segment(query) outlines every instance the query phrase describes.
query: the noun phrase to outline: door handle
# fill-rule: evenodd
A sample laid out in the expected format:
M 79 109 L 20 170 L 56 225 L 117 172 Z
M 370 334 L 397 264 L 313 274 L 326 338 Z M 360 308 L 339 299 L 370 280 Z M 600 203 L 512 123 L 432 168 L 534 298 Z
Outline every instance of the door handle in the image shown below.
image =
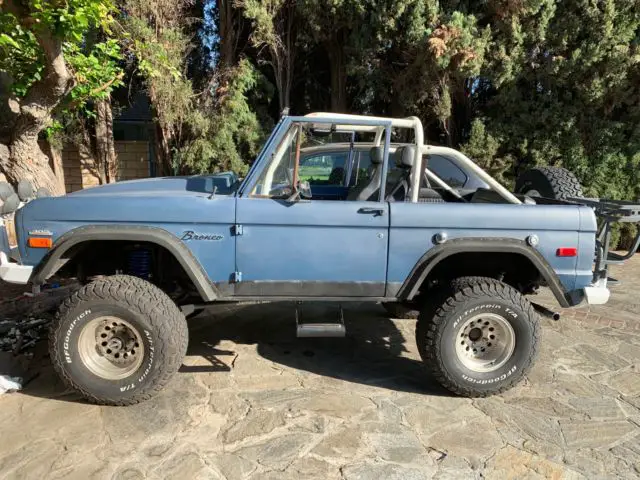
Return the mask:
M 375 207 L 363 207 L 359 209 L 358 208 L 358 213 L 365 214 L 372 214 L 375 216 L 380 216 L 384 215 L 384 210 L 383 208 Z

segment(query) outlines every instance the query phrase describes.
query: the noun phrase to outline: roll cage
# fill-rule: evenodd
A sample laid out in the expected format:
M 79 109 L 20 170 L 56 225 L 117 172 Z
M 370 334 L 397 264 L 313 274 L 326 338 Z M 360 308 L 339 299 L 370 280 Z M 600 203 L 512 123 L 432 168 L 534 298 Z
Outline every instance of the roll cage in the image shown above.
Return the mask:
M 419 202 L 419 195 L 423 171 L 429 180 L 441 188 L 459 196 L 451 186 L 428 169 L 428 165 L 423 169 L 423 155 L 444 153 L 467 172 L 471 172 L 484 182 L 508 203 L 521 204 L 519 199 L 472 161 L 460 152 L 449 148 L 425 145 L 422 123 L 417 117 L 393 118 L 319 112 L 301 116 L 293 116 L 283 115 L 268 139 L 238 191 L 238 196 L 248 196 L 255 186 L 260 174 L 265 168 L 273 170 L 276 163 L 270 160 L 282 154 L 283 146 L 287 144 L 287 136 L 292 136 L 292 125 L 331 125 L 331 131 L 340 132 L 365 132 L 374 133 L 374 140 L 370 143 L 371 147 L 384 146 L 383 152 L 382 178 L 387 178 L 388 160 L 391 148 L 391 129 L 405 129 L 413 132 L 413 142 L 409 144 L 416 146 L 410 178 L 408 201 L 415 203 Z M 385 183 L 383 180 L 380 190 L 380 199 L 385 199 Z M 268 179 L 273 177 L 273 171 L 267 170 Z

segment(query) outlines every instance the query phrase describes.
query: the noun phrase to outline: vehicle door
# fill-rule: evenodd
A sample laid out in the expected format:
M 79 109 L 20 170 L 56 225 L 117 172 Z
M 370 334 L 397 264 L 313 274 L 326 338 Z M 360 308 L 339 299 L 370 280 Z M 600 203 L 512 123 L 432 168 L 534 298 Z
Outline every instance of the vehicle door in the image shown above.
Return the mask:
M 295 163 L 301 158 L 295 153 L 314 140 L 313 131 L 306 117 L 294 117 L 283 124 L 283 132 L 270 150 L 266 152 L 254 174 L 247 179 L 237 199 L 236 221 L 243 231 L 236 239 L 236 266 L 242 280 L 235 284 L 235 296 L 312 297 L 370 297 L 383 296 L 385 292 L 389 219 L 388 205 L 380 198 L 381 176 L 377 189 L 364 174 L 361 179 L 368 182 L 351 187 L 346 199 L 337 200 L 306 198 L 298 193 L 312 175 L 327 177 L 328 169 L 314 173 Z

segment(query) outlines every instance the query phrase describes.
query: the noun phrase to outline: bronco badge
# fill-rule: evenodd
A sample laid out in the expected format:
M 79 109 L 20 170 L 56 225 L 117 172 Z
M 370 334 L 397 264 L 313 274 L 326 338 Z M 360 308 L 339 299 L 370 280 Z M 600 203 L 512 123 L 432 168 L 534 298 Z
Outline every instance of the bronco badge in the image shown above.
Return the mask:
M 224 237 L 218 234 L 199 234 L 192 231 L 185 231 L 182 236 L 180 240 L 183 241 L 194 240 L 217 241 L 222 240 Z

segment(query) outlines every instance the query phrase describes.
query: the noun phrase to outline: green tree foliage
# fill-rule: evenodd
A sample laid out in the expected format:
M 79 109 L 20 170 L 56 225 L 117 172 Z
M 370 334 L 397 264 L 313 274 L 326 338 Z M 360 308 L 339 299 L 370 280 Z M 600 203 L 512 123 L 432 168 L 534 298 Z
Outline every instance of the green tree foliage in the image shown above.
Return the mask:
M 34 83 L 41 80 L 45 66 L 44 50 L 39 43 L 38 35 L 51 34 L 61 41 L 65 60 L 73 75 L 73 86 L 68 93 L 75 106 L 86 103 L 88 99 L 103 97 L 108 94 L 108 89 L 103 87 L 107 83 L 111 89 L 119 85 L 115 79 L 121 74 L 116 62 L 119 58 L 119 48 L 114 39 L 108 38 L 104 42 L 96 43 L 90 51 L 86 51 L 82 48 L 86 32 L 93 28 L 102 28 L 109 33 L 113 18 L 112 14 L 114 6 L 111 2 L 102 0 L 79 0 L 59 3 L 43 0 L 31 2 L 28 10 L 5 8 L 0 13 L 0 70 L 9 73 L 12 78 L 11 90 L 19 97 L 24 97 Z
M 265 47 L 268 52 L 265 61 L 272 67 L 278 94 L 280 111 L 289 106 L 295 55 L 296 23 L 296 0 L 242 0 L 238 3 L 243 7 L 243 15 L 252 22 L 252 31 L 250 38 L 253 45 L 259 48 Z M 259 60 L 266 56 L 260 55 Z
M 0 15 L 0 98 L 3 123 L 0 129 L 0 167 L 9 180 L 15 183 L 24 178 L 30 179 L 36 186 L 43 186 L 59 194 L 63 189 L 49 165 L 49 161 L 38 145 L 38 135 L 46 129 L 51 133 L 60 127 L 52 120 L 57 111 L 83 110 L 88 101 L 98 100 L 108 96 L 111 90 L 119 85 L 121 76 L 117 63 L 119 56 L 118 44 L 108 37 L 113 20 L 114 4 L 108 0 L 69 0 L 62 2 L 47 0 L 22 1 L 18 0 L 3 0 Z M 90 49 L 86 48 L 86 34 L 96 30 L 104 31 L 104 41 L 93 43 Z
M 197 114 L 197 122 L 193 122 L 194 139 L 177 150 L 174 159 L 175 169 L 201 173 L 233 170 L 243 176 L 247 172 L 249 160 L 254 158 L 263 139 L 263 131 L 256 114 L 250 107 L 247 101 L 247 94 L 258 85 L 259 75 L 249 61 L 244 58 L 234 70 L 228 73 L 230 79 L 227 84 L 225 90 L 216 97 L 211 97 L 207 103 L 200 108 L 211 113 L 211 117 Z
M 134 69 L 142 78 L 156 117 L 156 140 L 157 170 L 160 174 L 199 173 L 231 169 L 241 173 L 246 171 L 246 163 L 256 152 L 263 131 L 247 101 L 247 95 L 256 84 L 257 73 L 249 62 L 242 61 L 235 67 L 219 66 L 211 75 L 210 82 L 203 91 L 197 92 L 187 74 L 188 53 L 192 47 L 189 32 L 190 19 L 184 15 L 191 3 L 186 1 L 162 0 L 151 2 L 144 0 L 124 0 L 123 30 L 121 34 L 123 45 L 135 58 Z
M 514 162 L 513 157 L 508 154 L 504 157 L 500 157 L 499 151 L 502 142 L 486 131 L 484 123 L 479 118 L 475 118 L 472 123 L 469 139 L 461 148 L 464 154 L 471 158 L 482 168 L 503 184 L 513 187 L 513 183 L 511 179 L 505 177 L 505 173 L 510 169 Z
M 298 0 L 296 14 L 300 31 L 295 46 L 297 54 L 291 95 L 293 108 L 302 112 L 327 109 L 396 116 L 417 115 L 422 119 L 428 140 L 462 149 L 504 182 L 511 185 L 518 174 L 534 165 L 559 165 L 574 170 L 588 195 L 618 198 L 640 197 L 640 3 L 623 0 L 580 0 L 570 1 L 546 0 L 463 2 L 456 0 L 334 0 L 328 1 Z M 267 7 L 273 3 L 266 0 L 251 0 L 255 12 L 260 12 L 260 24 L 254 22 L 248 36 L 259 34 L 261 25 L 271 25 L 274 19 Z
M 172 157 L 174 149 L 184 143 L 185 125 L 194 120 L 194 93 L 191 82 L 183 73 L 190 41 L 185 31 L 187 21 L 184 14 L 188 4 L 184 0 L 175 1 L 171 0 L 150 2 L 146 0 L 123 0 L 124 13 L 121 23 L 122 27 L 121 40 L 126 51 L 133 55 L 135 62 L 133 68 L 143 81 L 153 109 L 157 126 L 155 134 L 156 144 L 156 171 L 161 174 L 172 174 Z
M 536 165 L 562 165 L 576 172 L 588 195 L 638 199 L 640 192 L 640 3 L 626 0 L 488 0 L 481 2 L 453 0 L 119 0 L 117 15 L 108 0 L 33 1 L 24 15 L 25 0 L 4 1 L 0 21 L 0 68 L 12 75 L 11 90 L 20 99 L 45 77 L 46 58 L 38 32 L 47 32 L 63 41 L 66 64 L 73 73 L 72 87 L 65 91 L 58 109 L 104 95 L 119 82 L 117 58 L 126 58 L 129 73 L 141 79 L 154 109 L 160 160 L 166 172 L 186 173 L 233 169 L 242 173 L 253 160 L 263 136 L 285 105 L 295 113 L 323 110 L 397 116 L 417 115 L 423 120 L 427 141 L 462 149 L 495 176 L 510 185 L 523 170 Z M 92 25 L 99 25 L 107 34 L 89 50 L 84 40 Z M 117 17 L 117 44 L 108 31 L 112 14 Z M 14 12 L 5 5 L 20 6 Z
M 493 25 L 489 59 L 478 80 L 478 112 L 487 118 L 487 130 L 502 140 L 498 155 L 510 154 L 514 156 L 513 175 L 532 165 L 549 164 L 565 166 L 575 172 L 586 187 L 587 194 L 620 198 L 637 198 L 639 194 L 637 169 L 639 160 L 638 95 L 640 91 L 637 74 L 640 63 L 639 41 L 640 7 L 637 3 L 617 0 L 560 2 L 546 0 L 527 2 L 491 2 L 489 10 L 476 13 Z

